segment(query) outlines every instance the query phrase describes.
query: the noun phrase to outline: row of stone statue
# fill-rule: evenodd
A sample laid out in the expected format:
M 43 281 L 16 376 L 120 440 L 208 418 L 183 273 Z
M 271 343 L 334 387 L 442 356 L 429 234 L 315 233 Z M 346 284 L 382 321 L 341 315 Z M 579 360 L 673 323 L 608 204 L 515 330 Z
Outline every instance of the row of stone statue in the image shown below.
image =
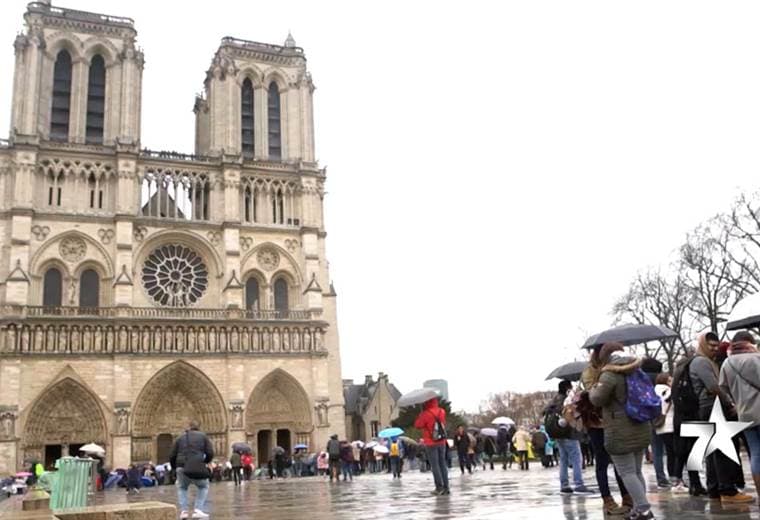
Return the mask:
M 315 327 L 290 328 L 268 327 L 206 326 L 192 327 L 164 325 L 136 326 L 81 326 L 64 324 L 48 325 L 35 325 L 11 323 L 0 327 L 0 354 L 71 353 L 103 354 L 124 353 L 142 354 L 161 353 L 313 353 L 324 352 L 324 329 Z

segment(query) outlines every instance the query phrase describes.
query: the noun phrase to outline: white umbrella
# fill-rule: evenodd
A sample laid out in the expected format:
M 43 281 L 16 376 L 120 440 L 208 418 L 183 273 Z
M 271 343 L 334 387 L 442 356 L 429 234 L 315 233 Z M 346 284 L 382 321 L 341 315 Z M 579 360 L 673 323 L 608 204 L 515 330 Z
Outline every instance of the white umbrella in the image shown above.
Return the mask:
M 379 445 L 379 443 L 375 441 L 371 441 L 364 446 L 367 448 L 373 448 Z
M 482 435 L 490 437 L 497 437 L 498 433 L 497 429 L 493 428 L 484 428 L 480 430 L 481 435 Z
M 735 307 L 728 317 L 727 330 L 737 330 L 757 327 L 760 323 L 760 292 L 749 296 L 741 300 Z
M 376 453 L 385 454 L 389 453 L 389 449 L 387 447 L 380 445 L 378 445 L 373 448 L 373 449 Z
M 401 396 L 396 404 L 400 407 L 408 407 L 423 403 L 431 399 L 440 397 L 437 389 L 425 387 L 420 389 L 413 390 Z
M 96 455 L 102 457 L 105 455 L 105 449 L 98 445 L 93 443 L 89 443 L 82 446 L 79 451 L 88 454 Z
M 356 440 L 351 442 L 351 445 L 358 448 L 362 448 L 365 446 L 364 442 L 363 442 L 359 440 Z
M 512 419 L 507 417 L 502 416 L 494 419 L 491 424 L 498 425 L 507 425 L 511 426 L 515 425 L 515 423 Z

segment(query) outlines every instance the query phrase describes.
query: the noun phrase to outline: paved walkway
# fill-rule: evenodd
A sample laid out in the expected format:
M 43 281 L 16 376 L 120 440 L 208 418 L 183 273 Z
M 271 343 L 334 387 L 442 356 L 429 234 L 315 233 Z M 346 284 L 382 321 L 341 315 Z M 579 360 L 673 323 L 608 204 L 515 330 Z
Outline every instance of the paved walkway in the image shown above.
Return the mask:
M 452 496 L 434 497 L 429 495 L 432 485 L 431 473 L 407 472 L 399 482 L 386 474 L 361 476 L 348 483 L 332 484 L 320 477 L 274 481 L 264 480 L 247 482 L 239 488 L 228 482 L 212 484 L 206 509 L 213 520 L 252 519 L 283 520 L 299 519 L 362 520 L 394 518 L 407 520 L 414 519 L 541 519 L 594 520 L 603 518 L 600 498 L 563 497 L 558 493 L 557 468 L 547 469 L 536 466 L 528 472 L 512 470 L 479 471 L 472 475 L 460 476 L 458 469 L 451 473 Z M 650 476 L 650 498 L 658 519 L 757 519 L 760 515 L 757 504 L 724 508 L 719 503 L 656 491 L 652 474 Z M 128 497 L 122 489 L 97 494 L 95 503 L 112 503 L 152 500 L 176 503 L 176 491 L 171 485 L 144 489 L 141 494 Z M 594 483 L 593 469 L 585 471 L 586 483 Z M 652 466 L 645 466 L 649 475 L 652 471 Z M 3 505 L 13 507 L 10 499 Z

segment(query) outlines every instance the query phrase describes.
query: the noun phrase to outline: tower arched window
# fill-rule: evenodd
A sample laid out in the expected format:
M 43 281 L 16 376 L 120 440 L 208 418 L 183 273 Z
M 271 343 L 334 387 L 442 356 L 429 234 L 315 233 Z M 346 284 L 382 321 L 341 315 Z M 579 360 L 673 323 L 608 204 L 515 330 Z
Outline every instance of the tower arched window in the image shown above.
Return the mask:
M 241 146 L 242 154 L 246 157 L 252 158 L 254 155 L 254 92 L 253 85 L 250 79 L 246 78 L 242 85 L 241 96 Z
M 68 140 L 69 134 L 70 103 L 71 97 L 72 62 L 71 57 L 68 51 L 64 49 L 59 52 L 54 65 L 51 120 L 50 129 L 50 138 L 56 140 Z
M 80 277 L 79 296 L 79 307 L 99 307 L 100 282 L 98 273 L 92 269 L 87 269 L 82 272 Z
M 55 267 L 50 267 L 45 273 L 43 279 L 43 297 L 42 302 L 44 306 L 50 306 L 57 307 L 62 305 L 62 276 L 60 270 Z
M 287 281 L 283 278 L 278 278 L 274 284 L 274 302 L 275 310 L 280 311 L 286 311 L 289 309 L 288 286 Z
M 103 209 L 103 187 L 100 181 L 100 179 L 96 178 L 95 174 L 90 174 L 88 177 L 88 184 L 89 206 L 92 209 Z
M 259 284 L 257 279 L 251 276 L 246 282 L 245 291 L 246 305 L 246 309 L 251 310 L 259 310 L 260 306 L 260 295 Z
M 91 61 L 89 70 L 88 85 L 86 128 L 86 143 L 102 144 L 104 133 L 105 98 L 106 82 L 106 74 L 105 63 L 103 57 L 99 55 L 95 55 Z
M 284 198 L 283 194 L 282 189 L 277 189 L 272 200 L 272 207 L 273 223 L 278 224 L 284 224 Z
M 271 82 L 268 88 L 268 154 L 270 159 L 281 159 L 281 129 L 280 106 L 280 96 L 279 89 L 276 82 Z

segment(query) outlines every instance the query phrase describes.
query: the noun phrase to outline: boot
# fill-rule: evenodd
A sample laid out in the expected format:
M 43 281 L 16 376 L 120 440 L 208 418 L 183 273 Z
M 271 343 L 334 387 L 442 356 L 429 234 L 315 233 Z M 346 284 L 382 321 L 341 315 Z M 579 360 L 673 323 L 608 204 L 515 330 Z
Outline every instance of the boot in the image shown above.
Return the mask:
M 632 511 L 634 506 L 632 497 L 628 494 L 624 495 L 623 494 L 622 504 L 621 508 L 625 508 L 626 512 Z
M 614 499 L 610 496 L 602 498 L 604 503 L 603 508 L 605 515 L 612 516 L 622 515 L 628 512 L 627 508 L 623 506 L 618 506 Z

